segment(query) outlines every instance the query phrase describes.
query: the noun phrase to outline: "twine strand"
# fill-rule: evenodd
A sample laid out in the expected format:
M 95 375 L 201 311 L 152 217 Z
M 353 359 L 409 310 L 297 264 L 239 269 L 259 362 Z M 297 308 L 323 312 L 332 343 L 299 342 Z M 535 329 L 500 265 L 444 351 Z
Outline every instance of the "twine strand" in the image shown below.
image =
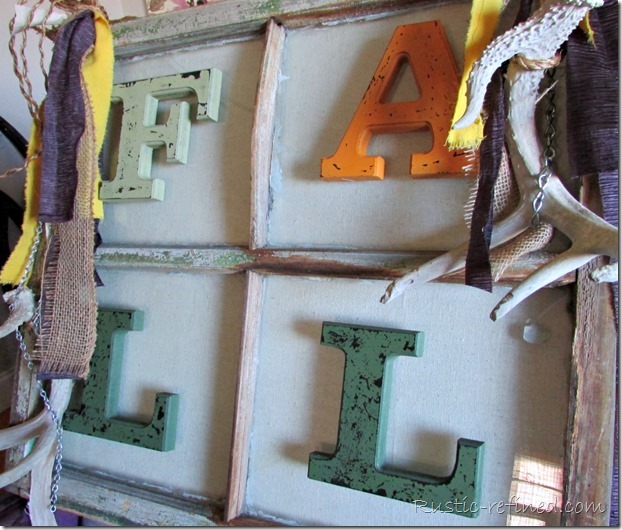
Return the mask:
M 45 64 L 45 55 L 43 47 L 43 42 L 46 35 L 45 24 L 49 18 L 53 8 L 56 7 L 74 16 L 87 9 L 97 9 L 108 19 L 107 12 L 98 0 L 49 0 L 50 6 L 41 24 L 32 26 L 36 10 L 45 4 L 46 0 L 37 0 L 29 11 L 24 29 L 14 34 L 16 15 L 12 17 L 9 23 L 10 38 L 9 43 L 9 49 L 13 62 L 13 70 L 18 80 L 20 90 L 27 103 L 29 112 L 36 124 L 40 126 L 39 105 L 33 95 L 33 89 L 29 77 L 29 67 L 26 55 L 26 49 L 28 41 L 28 29 L 33 28 L 39 32 L 38 48 L 39 52 L 39 63 L 44 80 L 46 91 L 47 89 L 47 72 Z M 18 5 L 25 5 L 27 0 L 18 0 Z M 18 35 L 20 41 L 18 45 Z
M 559 51 L 555 55 L 547 59 L 530 59 L 521 54 L 515 55 L 512 59 L 513 62 L 525 70 L 546 70 L 558 66 L 561 61 L 562 57 Z
M 44 83 L 44 88 L 47 93 L 48 87 L 48 77 L 47 70 L 45 64 L 45 52 L 43 46 L 45 34 L 44 28 L 52 12 L 53 7 L 51 4 L 41 24 L 41 29 L 38 42 L 39 59 L 39 63 L 41 71 L 43 75 Z
M 1 174 L 0 175 L 0 180 L 8 177 L 14 174 L 26 169 L 29 164 L 41 156 L 41 151 L 37 150 L 26 158 L 24 162 L 21 166 L 15 167 L 8 170 Z
M 9 24 L 9 29 L 11 36 L 9 40 L 9 50 L 13 60 L 13 69 L 18 81 L 20 91 L 26 100 L 30 114 L 38 126 L 40 124 L 39 113 L 39 105 L 33 96 L 33 91 L 28 72 L 28 62 L 26 55 L 27 38 L 28 34 L 27 30 L 33 22 L 36 10 L 38 8 L 44 4 L 45 0 L 38 0 L 29 11 L 26 23 L 25 29 L 15 34 L 14 29 L 16 19 L 16 15 L 13 16 Z M 25 0 L 19 0 L 20 5 L 25 5 Z M 16 45 L 18 34 L 20 38 L 19 46 Z M 42 69 L 45 70 L 42 60 L 41 59 Z M 44 37 L 43 33 L 40 38 L 42 41 Z M 42 43 L 39 43 L 40 49 L 42 49 Z
M 26 55 L 26 50 L 28 42 L 28 29 L 33 29 L 38 32 L 39 36 L 37 47 L 39 52 L 39 65 L 43 76 L 45 90 L 49 89 L 44 48 L 44 40 L 46 36 L 45 25 L 55 7 L 68 12 L 72 17 L 87 9 L 97 9 L 108 19 L 107 12 L 98 0 L 49 0 L 50 5 L 42 22 L 36 26 L 32 26 L 36 10 L 45 4 L 46 0 L 38 0 L 29 11 L 24 29 L 18 32 L 14 32 L 17 14 L 12 17 L 9 23 L 10 40 L 8 45 L 13 64 L 13 70 L 18 81 L 20 91 L 25 100 L 30 114 L 37 127 L 41 130 L 40 106 L 33 96 L 33 88 L 30 79 L 28 61 Z M 22 165 L 8 170 L 0 175 L 0 179 L 4 179 L 25 169 L 29 164 L 40 156 L 41 152 L 35 152 L 28 156 Z M 27 0 L 17 0 L 17 5 L 25 5 Z

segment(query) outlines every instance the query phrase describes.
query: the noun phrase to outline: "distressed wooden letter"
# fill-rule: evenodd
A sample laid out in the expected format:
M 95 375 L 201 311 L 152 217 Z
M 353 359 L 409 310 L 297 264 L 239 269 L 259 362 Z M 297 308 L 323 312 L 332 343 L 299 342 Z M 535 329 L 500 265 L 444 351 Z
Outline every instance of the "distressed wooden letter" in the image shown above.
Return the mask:
M 152 419 L 149 424 L 138 423 L 117 417 L 124 339 L 128 331 L 139 331 L 143 329 L 144 314 L 140 311 L 131 311 L 104 309 L 99 309 L 98 316 L 96 348 L 91 360 L 90 373 L 84 384 L 82 403 L 78 411 L 67 410 L 62 426 L 67 430 L 160 451 L 169 451 L 175 448 L 179 394 L 157 393 Z
M 477 517 L 480 496 L 484 443 L 477 441 L 462 439 L 458 440 L 456 465 L 450 477 L 442 477 L 382 469 L 388 406 L 390 395 L 392 361 L 399 355 L 421 357 L 423 333 L 418 332 L 376 328 L 325 322 L 323 326 L 321 344 L 341 349 L 345 354 L 345 368 L 337 447 L 333 455 L 318 452 L 310 453 L 308 472 L 309 478 L 426 507 L 455 513 L 469 517 Z
M 171 107 L 167 124 L 155 125 L 159 100 L 178 98 L 186 96 L 194 91 L 198 99 L 197 120 L 218 120 L 222 73 L 216 69 L 193 72 L 114 85 L 112 103 L 122 102 L 123 110 L 116 175 L 109 181 L 103 182 L 100 191 L 100 199 L 104 201 L 157 199 L 164 200 L 164 182 L 158 179 L 150 180 L 153 153 L 155 149 L 166 146 L 167 162 L 187 162 L 190 133 L 190 106 L 188 102 L 175 103 Z
M 321 175 L 324 180 L 375 180 L 384 178 L 385 162 L 381 156 L 366 156 L 366 150 L 372 134 L 410 132 L 428 128 L 433 137 L 433 147 L 428 153 L 415 153 L 411 155 L 410 175 L 423 178 L 444 174 L 451 176 L 460 176 L 466 163 L 463 151 L 450 152 L 445 143 L 450 126 L 459 84 L 459 76 L 453 55 L 442 26 L 438 21 L 398 26 L 336 153 L 331 157 L 322 159 Z M 410 67 L 420 92 L 419 100 L 404 102 L 385 102 L 402 66 L 407 63 Z

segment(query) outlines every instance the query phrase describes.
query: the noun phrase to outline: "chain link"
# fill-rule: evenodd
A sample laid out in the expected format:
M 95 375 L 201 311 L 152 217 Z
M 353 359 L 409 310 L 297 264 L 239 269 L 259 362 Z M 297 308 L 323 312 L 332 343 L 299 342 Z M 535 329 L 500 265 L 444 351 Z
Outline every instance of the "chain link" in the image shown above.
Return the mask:
M 18 291 L 24 288 L 28 280 L 33 269 L 37 251 L 39 247 L 43 230 L 43 226 L 41 222 L 38 222 L 28 258 L 26 266 L 23 272 L 18 285 Z
M 543 153 L 542 169 L 537 177 L 537 186 L 538 190 L 532 202 L 533 212 L 531 223 L 533 227 L 537 227 L 541 223 L 540 214 L 544 201 L 545 195 L 545 191 L 552 173 L 551 166 L 552 162 L 556 155 L 553 144 L 556 134 L 555 123 L 555 119 L 557 111 L 555 103 L 555 76 L 556 68 L 550 68 L 545 71 L 549 82 L 549 87 L 547 95 L 547 107 L 545 112 L 546 124 L 544 135 L 545 143 Z
M 55 427 L 57 440 L 50 494 L 50 512 L 55 513 L 57 509 L 58 494 L 62 468 L 62 446 L 63 432 L 61 419 L 56 411 L 52 407 L 49 397 L 40 380 L 36 379 L 35 388 L 42 400 L 45 408 L 50 415 Z M 43 228 L 43 224 L 39 222 L 36 229 L 26 266 L 23 272 L 16 290 L 20 291 L 27 288 L 26 285 L 29 279 L 35 264 L 36 255 L 40 245 Z M 19 327 L 15 332 L 21 354 L 26 362 L 28 369 L 32 372 L 34 369 L 34 362 L 28 350 L 25 337 Z M 33 334 L 37 336 L 39 331 L 40 313 L 40 300 L 31 321 Z M 11 312 L 15 309 L 11 306 Z

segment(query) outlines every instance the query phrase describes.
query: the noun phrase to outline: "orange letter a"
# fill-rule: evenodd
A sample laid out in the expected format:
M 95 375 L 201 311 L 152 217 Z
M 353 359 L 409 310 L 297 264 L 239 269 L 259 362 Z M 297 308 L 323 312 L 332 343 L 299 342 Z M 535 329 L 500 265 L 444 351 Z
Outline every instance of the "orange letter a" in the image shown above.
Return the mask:
M 433 148 L 427 153 L 411 154 L 410 174 L 416 177 L 428 177 L 440 174 L 456 176 L 462 173 L 466 162 L 463 151 L 449 151 L 445 143 L 450 126 L 459 84 L 459 76 L 453 55 L 442 26 L 438 20 L 422 23 L 398 26 L 336 153 L 331 157 L 322 159 L 321 175 L 324 180 L 375 180 L 384 178 L 384 159 L 379 156 L 366 156 L 366 150 L 372 134 L 385 133 L 411 132 L 429 128 L 433 138 Z M 420 92 L 419 100 L 404 102 L 383 102 L 395 81 L 403 62 L 408 62 Z

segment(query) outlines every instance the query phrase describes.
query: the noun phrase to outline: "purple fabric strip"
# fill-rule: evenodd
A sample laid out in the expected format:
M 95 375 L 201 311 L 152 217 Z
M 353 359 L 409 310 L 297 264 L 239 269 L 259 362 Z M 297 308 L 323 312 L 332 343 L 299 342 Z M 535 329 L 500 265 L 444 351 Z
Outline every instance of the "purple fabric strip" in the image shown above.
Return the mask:
M 506 113 L 504 100 L 503 79 L 503 73 L 501 67 L 494 74 L 489 85 L 484 103 L 484 107 L 488 115 L 484 127 L 484 139 L 481 144 L 479 153 L 480 165 L 478 189 L 471 221 L 470 237 L 465 269 L 465 284 L 492 292 L 492 280 L 489 256 L 489 250 L 492 231 L 494 186 L 498 176 L 503 154 Z
M 603 207 L 603 219 L 619 227 L 619 134 L 618 129 L 619 113 L 618 91 L 619 87 L 618 26 L 619 27 L 617 2 L 609 0 L 603 7 L 590 11 L 590 22 L 594 31 L 595 45 L 589 43 L 581 30 L 574 31 L 569 39 L 567 47 L 567 98 L 568 120 L 568 146 L 570 163 L 574 174 L 578 176 L 592 176 L 598 178 Z M 613 284 L 616 319 L 618 322 L 618 285 Z
M 45 101 L 42 138 L 42 165 L 39 219 L 45 222 L 64 222 L 72 219 L 74 201 L 78 177 L 76 164 L 79 142 L 85 128 L 85 112 L 80 71 L 83 58 L 95 41 L 95 29 L 92 11 L 85 11 L 60 28 L 55 43 L 48 79 L 48 93 Z
M 471 220 L 470 238 L 465 267 L 465 284 L 492 292 L 492 281 L 490 261 L 490 243 L 493 226 L 493 212 L 494 186 L 498 177 L 504 143 L 504 129 L 506 117 L 503 82 L 503 68 L 500 68 L 494 75 L 489 86 L 484 105 L 489 115 L 485 125 L 484 138 L 480 147 L 480 170 L 478 188 Z M 514 24 L 515 26 L 528 19 L 531 9 L 532 0 L 521 0 Z
M 528 19 L 531 13 L 532 0 L 521 0 L 514 24 L 514 26 L 522 23 Z
M 590 12 L 590 22 L 595 34 L 595 45 L 589 43 L 585 34 L 581 29 L 574 30 L 567 43 L 567 102 L 568 148 L 573 175 L 585 176 L 617 171 L 619 162 L 618 133 L 619 112 L 618 97 L 619 82 L 618 63 L 617 7 L 615 3 Z

